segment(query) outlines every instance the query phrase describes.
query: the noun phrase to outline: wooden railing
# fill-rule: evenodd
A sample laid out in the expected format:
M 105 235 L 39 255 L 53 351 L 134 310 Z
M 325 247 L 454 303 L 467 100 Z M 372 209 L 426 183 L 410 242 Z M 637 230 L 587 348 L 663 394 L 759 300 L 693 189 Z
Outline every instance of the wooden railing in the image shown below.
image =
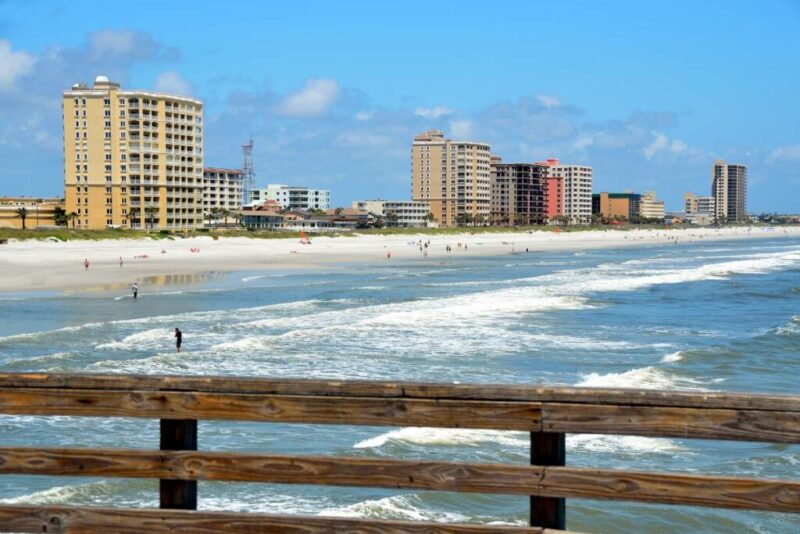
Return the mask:
M 155 418 L 161 420 L 161 449 L 2 448 L 0 442 L 0 474 L 160 478 L 161 509 L 118 509 L 64 506 L 0 505 L 0 532 L 170 532 L 193 533 L 231 532 L 474 533 L 537 533 L 565 527 L 565 498 L 603 499 L 800 513 L 800 481 L 643 472 L 565 466 L 565 433 L 584 433 L 800 443 L 800 397 L 607 389 L 548 388 L 520 386 L 290 380 L 214 377 L 0 374 L 0 414 Z M 532 465 L 518 465 L 208 452 L 196 451 L 198 419 L 298 423 L 488 429 L 530 432 Z M 305 484 L 530 495 L 530 527 L 474 525 L 196 511 L 198 480 Z

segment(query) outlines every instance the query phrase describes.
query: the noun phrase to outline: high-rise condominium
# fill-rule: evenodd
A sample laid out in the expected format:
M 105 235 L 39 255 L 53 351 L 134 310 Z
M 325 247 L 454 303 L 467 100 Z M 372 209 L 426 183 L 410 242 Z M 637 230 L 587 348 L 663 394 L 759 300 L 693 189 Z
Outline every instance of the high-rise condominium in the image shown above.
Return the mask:
M 523 224 L 544 224 L 547 220 L 547 167 L 541 165 L 528 163 L 503 163 L 500 158 L 495 156 L 492 160 L 491 169 L 491 223 L 504 225 Z
M 490 145 L 483 143 L 444 139 L 443 131 L 429 130 L 415 137 L 412 146 L 411 181 L 413 200 L 428 202 L 434 218 L 442 225 L 451 226 L 468 219 L 479 222 L 488 221 L 490 213 Z
M 569 218 L 570 224 L 587 224 L 591 222 L 592 210 L 592 198 L 593 178 L 592 167 L 567 164 L 561 164 L 558 159 L 550 159 L 539 163 L 548 167 L 548 175 L 561 181 L 560 187 L 563 192 L 563 215 Z
M 66 211 L 77 215 L 75 225 L 80 228 L 97 229 L 112 227 L 175 229 L 188 229 L 203 225 L 203 104 L 200 100 L 144 91 L 123 91 L 118 83 L 111 82 L 105 76 L 98 76 L 92 87 L 79 83 L 63 93 L 65 185 Z
M 717 222 L 734 222 L 746 219 L 747 170 L 745 165 L 727 164 L 721 160 L 717 160 L 712 167 L 712 182 L 711 190 L 715 203 L 715 218 Z
M 203 195 L 203 201 L 204 213 L 207 217 L 215 208 L 218 210 L 241 210 L 243 202 L 243 171 L 236 169 L 212 168 L 204 168 Z

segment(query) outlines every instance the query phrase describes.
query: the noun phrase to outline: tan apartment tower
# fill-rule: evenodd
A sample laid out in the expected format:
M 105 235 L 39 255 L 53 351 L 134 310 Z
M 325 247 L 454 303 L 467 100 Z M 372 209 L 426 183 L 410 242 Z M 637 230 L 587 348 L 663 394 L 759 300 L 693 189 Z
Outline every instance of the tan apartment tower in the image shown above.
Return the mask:
M 747 183 L 747 166 L 735 164 L 727 164 L 722 160 L 717 160 L 712 167 L 712 179 L 711 190 L 715 205 L 715 222 L 719 223 L 743 221 L 747 218 L 746 205 Z
M 111 227 L 182 230 L 203 226 L 203 102 L 194 99 L 138 90 L 128 91 L 103 76 L 98 76 L 92 87 L 79 83 L 63 93 L 65 188 L 66 212 L 75 214 L 75 227 L 86 229 L 99 229 Z
M 436 130 L 429 130 L 415 137 L 412 146 L 412 164 L 411 169 L 412 197 L 415 202 L 429 202 L 431 212 L 438 223 L 445 226 L 453 226 L 467 220 L 479 223 L 487 222 L 490 214 L 490 146 L 486 143 L 446 140 L 442 131 Z

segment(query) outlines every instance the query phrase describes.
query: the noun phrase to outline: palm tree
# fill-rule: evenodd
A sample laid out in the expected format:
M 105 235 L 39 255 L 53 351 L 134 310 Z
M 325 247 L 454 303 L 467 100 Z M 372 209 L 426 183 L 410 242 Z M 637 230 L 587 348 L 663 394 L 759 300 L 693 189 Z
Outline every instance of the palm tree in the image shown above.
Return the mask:
M 54 208 L 54 214 L 53 216 L 54 224 L 60 226 L 66 226 L 68 219 L 66 211 L 62 208 L 58 206 Z
M 76 226 L 76 222 L 75 222 L 78 218 L 78 214 L 74 211 L 67 214 L 67 219 L 72 221 L 72 226 L 74 230 Z
M 153 206 L 150 206 L 145 208 L 145 212 L 147 216 L 147 221 L 149 222 L 150 230 L 154 229 L 153 228 L 153 215 L 157 213 L 159 209 Z
M 21 207 L 16 210 L 17 216 L 21 218 L 22 222 L 22 230 L 26 229 L 26 220 L 28 213 L 27 209 L 25 207 Z
M 220 216 L 220 208 L 214 207 L 210 209 L 209 214 L 209 220 L 214 224 L 212 225 L 216 228 L 217 226 L 217 221 L 219 220 Z
M 231 214 L 230 210 L 226 208 L 220 208 L 220 214 L 224 219 L 224 224 L 227 228 L 227 222 L 228 218 Z
M 130 228 L 132 229 L 134 228 L 134 224 L 139 222 L 137 220 L 141 210 L 139 207 L 131 207 L 129 211 L 129 217 L 128 215 Z

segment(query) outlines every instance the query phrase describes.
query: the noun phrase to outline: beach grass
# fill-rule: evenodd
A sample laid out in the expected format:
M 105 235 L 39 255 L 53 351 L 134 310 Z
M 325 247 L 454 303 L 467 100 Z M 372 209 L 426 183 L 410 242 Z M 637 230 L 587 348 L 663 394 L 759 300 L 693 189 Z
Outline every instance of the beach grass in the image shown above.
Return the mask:
M 174 239 L 203 236 L 214 237 L 244 237 L 262 239 L 300 238 L 300 231 L 251 230 L 236 228 L 202 229 L 179 232 L 172 232 L 164 230 L 151 230 L 110 229 L 94 230 L 63 228 L 13 229 L 3 228 L 0 232 L 0 240 L 52 240 L 63 241 L 86 240 L 157 239 Z M 619 226 L 597 225 L 550 226 L 470 226 L 427 228 L 375 228 L 311 233 L 309 237 L 356 237 L 360 235 L 379 235 L 383 236 L 400 235 L 418 236 L 423 235 L 438 236 L 472 234 L 491 234 L 547 232 L 622 231 L 649 229 L 656 230 L 665 230 L 664 224 L 649 225 L 623 225 Z M 681 225 L 673 225 L 668 228 L 685 228 Z

